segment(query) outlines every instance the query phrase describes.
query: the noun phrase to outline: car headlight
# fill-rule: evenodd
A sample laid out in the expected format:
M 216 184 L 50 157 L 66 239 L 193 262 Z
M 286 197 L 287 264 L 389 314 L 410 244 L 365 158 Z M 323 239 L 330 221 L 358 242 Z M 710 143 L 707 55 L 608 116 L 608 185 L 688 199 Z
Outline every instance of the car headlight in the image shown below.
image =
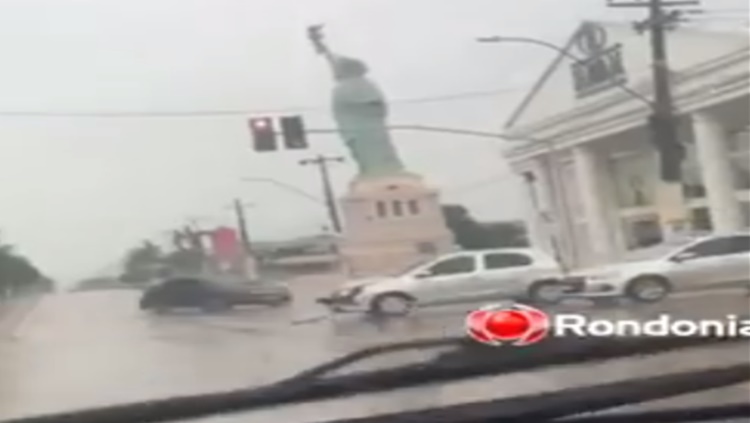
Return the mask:
M 351 298 L 355 297 L 356 296 L 362 292 L 363 288 L 361 287 L 351 287 L 353 288 L 349 288 L 343 289 L 337 292 L 336 296 L 340 297 Z

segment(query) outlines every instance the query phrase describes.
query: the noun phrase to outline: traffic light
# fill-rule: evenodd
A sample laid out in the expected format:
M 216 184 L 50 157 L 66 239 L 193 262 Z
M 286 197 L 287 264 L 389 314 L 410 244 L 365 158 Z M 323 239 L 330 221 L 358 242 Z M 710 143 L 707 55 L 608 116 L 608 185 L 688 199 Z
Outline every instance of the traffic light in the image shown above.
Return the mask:
M 301 116 L 289 116 L 287 117 L 282 117 L 280 121 L 284 144 L 287 149 L 306 149 L 308 146 L 303 120 Z
M 273 151 L 277 150 L 276 134 L 274 128 L 273 119 L 266 117 L 261 118 L 252 118 L 248 121 L 253 138 L 254 146 L 255 151 L 262 152 Z

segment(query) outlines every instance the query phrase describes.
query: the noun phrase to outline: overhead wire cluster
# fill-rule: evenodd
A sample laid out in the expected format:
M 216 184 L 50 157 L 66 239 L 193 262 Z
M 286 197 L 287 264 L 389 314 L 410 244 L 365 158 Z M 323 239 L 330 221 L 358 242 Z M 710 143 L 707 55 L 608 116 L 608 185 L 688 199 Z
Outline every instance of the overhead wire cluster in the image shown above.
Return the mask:
M 213 110 L 209 109 L 203 110 L 147 111 L 57 111 L 53 110 L 43 111 L 0 110 L 0 117 L 55 118 L 192 118 L 215 117 L 231 117 L 235 116 L 248 117 L 254 115 L 294 114 L 314 112 L 326 112 L 330 109 L 326 106 L 292 106 L 277 109 L 233 110 Z M 393 106 L 442 102 L 458 101 L 499 96 L 523 90 L 527 87 L 518 86 L 492 90 L 476 91 L 411 98 L 394 99 L 388 102 L 389 106 Z
M 677 11 L 679 22 L 686 23 L 702 23 L 720 21 L 726 22 L 728 21 L 750 23 L 750 11 L 746 8 L 724 8 L 722 9 L 686 9 Z

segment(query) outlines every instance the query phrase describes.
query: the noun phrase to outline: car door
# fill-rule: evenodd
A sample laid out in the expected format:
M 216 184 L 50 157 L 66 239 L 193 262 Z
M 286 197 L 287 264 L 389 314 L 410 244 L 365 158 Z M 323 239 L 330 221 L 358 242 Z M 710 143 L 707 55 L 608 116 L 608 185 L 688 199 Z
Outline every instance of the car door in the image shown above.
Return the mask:
M 729 275 L 729 283 L 734 285 L 735 283 L 746 288 L 750 282 L 750 235 L 739 235 L 732 237 L 733 243 L 732 251 L 727 260 L 727 267 Z
M 283 286 L 269 282 L 262 282 L 256 281 L 238 285 L 237 302 L 244 303 L 264 303 L 282 298 L 285 296 L 286 292 Z
M 531 271 L 534 261 L 529 255 L 519 252 L 488 252 L 482 254 L 481 259 L 482 268 L 477 276 L 476 289 L 480 295 L 489 298 L 515 298 L 525 295 L 528 287 L 527 282 L 532 272 Z
M 414 292 L 421 302 L 428 304 L 434 304 L 458 301 L 471 294 L 472 283 L 475 282 L 478 268 L 476 256 L 472 254 L 465 254 L 441 259 L 430 265 L 416 275 L 417 280 L 414 286 Z
M 671 259 L 674 263 L 672 268 L 668 275 L 677 289 L 684 289 L 688 290 L 728 286 L 748 278 L 750 271 L 750 236 L 728 236 L 709 239 L 693 245 L 674 255 Z
M 179 278 L 170 280 L 166 282 L 163 288 L 163 294 L 167 302 L 171 305 L 177 307 L 190 307 L 198 305 L 208 292 L 202 280 L 190 278 Z

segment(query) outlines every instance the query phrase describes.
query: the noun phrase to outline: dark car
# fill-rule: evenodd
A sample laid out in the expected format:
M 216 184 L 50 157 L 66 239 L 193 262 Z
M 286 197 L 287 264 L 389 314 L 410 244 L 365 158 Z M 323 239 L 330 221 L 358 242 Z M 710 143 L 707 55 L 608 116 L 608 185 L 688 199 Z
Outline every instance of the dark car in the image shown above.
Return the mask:
M 292 298 L 290 291 L 285 285 L 265 282 L 228 282 L 196 277 L 179 277 L 165 280 L 147 289 L 141 298 L 140 303 L 140 309 L 159 312 L 179 308 L 197 308 L 207 311 L 222 311 L 240 305 L 258 305 L 279 306 L 290 302 Z

